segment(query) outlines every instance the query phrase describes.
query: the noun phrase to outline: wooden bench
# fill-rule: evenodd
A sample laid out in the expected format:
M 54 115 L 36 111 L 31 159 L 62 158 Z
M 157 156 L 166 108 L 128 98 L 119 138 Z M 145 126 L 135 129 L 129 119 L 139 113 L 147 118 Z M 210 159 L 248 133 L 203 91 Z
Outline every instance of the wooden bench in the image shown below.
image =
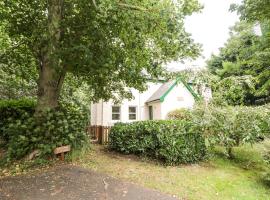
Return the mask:
M 65 146 L 62 146 L 54 149 L 54 153 L 55 155 L 59 155 L 60 153 L 60 160 L 62 160 L 63 162 L 64 158 L 64 155 L 65 153 L 70 151 L 71 150 L 71 146 L 69 145 Z

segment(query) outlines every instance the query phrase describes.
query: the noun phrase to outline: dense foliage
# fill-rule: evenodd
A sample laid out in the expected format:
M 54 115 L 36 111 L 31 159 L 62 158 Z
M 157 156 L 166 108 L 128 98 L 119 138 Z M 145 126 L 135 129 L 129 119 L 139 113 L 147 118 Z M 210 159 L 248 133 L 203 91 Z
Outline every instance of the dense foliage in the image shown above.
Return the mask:
M 44 115 L 40 115 L 38 118 L 33 115 L 36 103 L 30 100 L 15 100 L 7 101 L 0 101 L 1 115 L 1 137 L 5 140 L 7 152 L 5 157 L 7 161 L 22 158 L 36 150 L 38 151 L 38 156 L 44 157 L 52 154 L 54 148 L 65 145 L 70 145 L 74 148 L 77 148 L 84 144 L 86 137 L 85 128 L 88 120 L 86 112 L 74 106 L 67 105 L 63 106 L 57 111 L 46 111 Z
M 209 105 L 207 106 L 198 106 L 193 110 L 178 111 L 174 111 L 169 114 L 174 119 L 182 120 L 183 116 L 188 119 L 192 124 L 196 124 L 197 131 L 201 133 L 207 140 L 211 145 L 221 145 L 225 147 L 228 151 L 229 156 L 232 157 L 232 148 L 246 143 L 253 144 L 266 137 L 270 137 L 270 106 L 250 107 L 239 106 L 229 107 L 231 106 L 224 107 L 220 107 Z
M 0 3 L 0 16 L 5 27 L 4 31 L 8 37 L 8 42 L 0 56 L 6 61 L 0 64 L 11 66 L 20 66 L 23 71 L 27 71 L 31 65 L 38 71 L 38 96 L 37 110 L 41 111 L 47 108 L 54 108 L 58 106 L 59 98 L 66 75 L 70 73 L 86 79 L 95 100 L 103 99 L 107 100 L 118 96 L 130 97 L 130 93 L 126 88 L 133 87 L 140 90 L 145 89 L 145 84 L 149 77 L 160 77 L 163 73 L 163 64 L 169 61 L 197 57 L 199 49 L 184 28 L 184 18 L 194 12 L 199 11 L 201 7 L 197 0 L 165 0 L 161 1 L 151 0 L 144 0 L 140 1 L 134 0 L 123 2 L 116 0 L 93 1 L 89 0 L 43 0 L 39 1 L 17 0 L 5 0 Z
M 270 101 L 270 44 L 270 17 L 269 13 L 270 3 L 266 0 L 259 0 L 255 1 L 251 0 L 243 0 L 240 5 L 233 4 L 230 9 L 233 11 L 237 11 L 240 16 L 240 23 L 237 23 L 232 29 L 230 38 L 223 48 L 221 48 L 219 55 L 213 55 L 211 59 L 208 62 L 208 67 L 212 72 L 220 77 L 221 81 L 229 77 L 236 80 L 249 76 L 249 83 L 252 79 L 252 87 L 242 87 L 241 95 L 237 90 L 229 92 L 231 96 L 242 96 L 242 101 L 239 102 L 239 97 L 234 103 L 233 100 L 228 103 L 232 105 L 249 104 L 264 104 Z M 240 80 L 238 83 L 243 85 Z M 226 92 L 222 91 L 224 94 L 226 96 Z M 234 87 L 233 83 L 230 87 Z
M 37 86 L 36 88 L 37 83 L 36 83 L 38 75 L 37 71 L 36 64 L 32 57 L 28 55 L 29 51 L 25 45 L 13 44 L 7 32 L 7 23 L 1 19 L 0 26 L 0 86 L 0 99 L 9 99 L 27 97 L 31 97 L 36 96 Z
M 229 105 L 233 106 L 240 105 L 247 105 L 251 104 L 251 99 L 253 99 L 255 91 L 256 80 L 251 76 L 242 76 L 238 77 L 234 76 L 230 76 L 225 78 L 224 78 L 212 84 L 212 98 L 211 102 L 216 105 L 219 106 L 225 106 Z
M 257 1 L 251 0 L 243 0 L 240 5 L 234 4 L 231 7 L 232 10 L 237 10 L 240 15 L 241 13 L 241 18 L 245 20 L 254 21 L 260 21 L 268 19 L 270 19 L 270 14 L 269 12 L 270 8 L 270 4 L 268 0 L 255 0 Z
M 21 99 L 17 100 L 1 100 L 0 103 L 0 138 L 3 139 L 5 140 L 3 141 L 8 141 L 9 136 L 7 135 L 10 135 L 3 131 L 9 124 L 14 122 L 16 120 L 20 120 L 25 113 L 28 113 L 29 115 L 33 115 L 35 108 L 36 102 L 30 99 Z
M 270 34 L 270 29 L 265 29 L 261 36 L 256 34 L 254 30 L 254 23 L 250 23 L 243 21 L 234 26 L 231 31 L 231 36 L 223 48 L 220 49 L 219 55 L 213 55 L 211 59 L 208 61 L 207 65 L 211 72 L 219 77 L 221 80 L 216 86 L 216 93 L 220 92 L 227 100 L 231 96 L 238 96 L 237 100 L 232 98 L 228 105 L 246 105 L 255 104 L 259 102 L 269 101 L 270 91 L 270 61 L 269 57 L 270 53 L 269 49 L 270 43 L 269 32 Z M 231 87 L 235 89 L 229 91 L 223 90 Z M 227 87 L 223 88 L 225 84 Z
M 191 114 L 190 110 L 189 110 L 182 108 L 183 109 L 179 109 L 169 112 L 167 118 L 171 120 L 190 120 L 191 118 Z
M 121 123 L 115 124 L 112 129 L 109 136 L 109 147 L 114 150 L 128 154 L 134 154 L 146 156 L 164 161 L 167 164 L 192 163 L 205 159 L 206 153 L 206 148 L 205 141 L 198 129 L 191 122 L 184 120 L 180 121 L 144 121 L 127 124 Z

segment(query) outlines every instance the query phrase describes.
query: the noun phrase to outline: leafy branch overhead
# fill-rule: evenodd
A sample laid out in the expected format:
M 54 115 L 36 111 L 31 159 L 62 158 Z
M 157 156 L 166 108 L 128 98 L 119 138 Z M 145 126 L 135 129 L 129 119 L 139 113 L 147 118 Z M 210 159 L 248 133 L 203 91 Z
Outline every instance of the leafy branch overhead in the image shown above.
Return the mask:
M 125 1 L 113 0 L 64 0 L 35 1 L 21 0 L 4 0 L 0 5 L 0 16 L 7 25 L 6 30 L 12 45 L 22 42 L 28 50 L 20 53 L 32 59 L 39 73 L 38 88 L 38 110 L 46 107 L 53 108 L 58 106 L 59 95 L 67 72 L 84 79 L 90 87 L 94 100 L 114 98 L 113 93 L 117 96 L 129 97 L 129 92 L 124 88 L 131 87 L 141 90 L 145 89 L 144 84 L 147 80 L 146 74 L 153 78 L 162 76 L 164 72 L 162 65 L 167 62 L 187 58 L 194 58 L 199 55 L 200 48 L 191 38 L 184 28 L 184 17 L 202 9 L 197 0 L 180 0 L 176 1 L 170 0 L 144 0 L 140 1 L 134 0 Z

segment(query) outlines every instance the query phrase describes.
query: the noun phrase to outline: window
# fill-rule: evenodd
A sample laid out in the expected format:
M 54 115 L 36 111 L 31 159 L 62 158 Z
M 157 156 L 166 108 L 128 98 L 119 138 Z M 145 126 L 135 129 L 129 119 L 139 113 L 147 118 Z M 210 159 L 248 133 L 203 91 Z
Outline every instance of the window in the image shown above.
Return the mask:
M 112 120 L 120 120 L 120 106 L 112 106 Z
M 134 106 L 129 106 L 129 120 L 136 120 L 136 107 Z

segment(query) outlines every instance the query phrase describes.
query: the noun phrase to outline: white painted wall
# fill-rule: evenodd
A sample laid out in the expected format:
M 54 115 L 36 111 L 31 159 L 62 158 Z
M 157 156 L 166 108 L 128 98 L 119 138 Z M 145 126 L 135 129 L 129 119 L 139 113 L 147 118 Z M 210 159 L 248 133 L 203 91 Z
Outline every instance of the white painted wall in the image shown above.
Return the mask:
M 163 83 L 148 83 L 148 90 L 142 93 L 134 89 L 131 90 L 134 97 L 132 100 L 125 100 L 121 103 L 121 107 L 120 120 L 112 120 L 112 107 L 115 103 L 113 101 L 103 102 L 101 101 L 97 103 L 91 104 L 91 125 L 111 126 L 115 123 L 120 121 L 123 122 L 128 122 L 144 120 L 148 119 L 148 106 L 145 105 L 145 103 L 150 97 L 162 84 Z M 129 120 L 129 114 L 128 110 L 129 106 L 136 106 L 137 108 L 136 112 L 137 116 L 137 120 Z
M 104 109 L 104 105 L 102 101 L 101 101 L 97 103 L 91 103 L 91 125 L 102 125 L 103 123 Z
M 147 115 L 145 119 L 146 120 L 150 119 L 149 118 L 149 106 L 152 106 L 153 108 L 153 120 L 158 120 L 163 119 L 162 116 L 162 103 L 160 102 L 152 102 L 148 104 L 147 105 L 146 110 Z
M 91 104 L 91 124 L 94 125 L 111 126 L 117 122 L 128 122 L 144 120 L 149 120 L 149 106 L 153 106 L 153 120 L 163 119 L 167 119 L 168 112 L 181 108 L 192 108 L 195 102 L 195 100 L 191 93 L 190 93 L 182 83 L 180 83 L 172 90 L 169 93 L 165 98 L 164 102 L 151 102 L 147 104 L 145 103 L 152 95 L 161 85 L 161 83 L 148 83 L 148 90 L 142 93 L 140 93 L 136 90 L 133 89 L 132 92 L 135 99 L 129 100 L 124 100 L 121 105 L 120 120 L 112 120 L 112 106 L 114 105 L 113 101 L 106 102 L 100 101 L 99 103 Z M 136 112 L 137 116 L 137 120 L 129 120 L 129 112 L 128 110 L 129 106 L 136 106 L 137 108 Z
M 179 83 L 165 98 L 161 105 L 161 111 L 162 109 L 161 115 L 161 119 L 167 119 L 167 116 L 169 112 L 175 110 L 175 109 L 184 108 L 191 109 L 193 106 L 195 102 L 195 100 L 193 96 L 188 90 L 182 83 Z

